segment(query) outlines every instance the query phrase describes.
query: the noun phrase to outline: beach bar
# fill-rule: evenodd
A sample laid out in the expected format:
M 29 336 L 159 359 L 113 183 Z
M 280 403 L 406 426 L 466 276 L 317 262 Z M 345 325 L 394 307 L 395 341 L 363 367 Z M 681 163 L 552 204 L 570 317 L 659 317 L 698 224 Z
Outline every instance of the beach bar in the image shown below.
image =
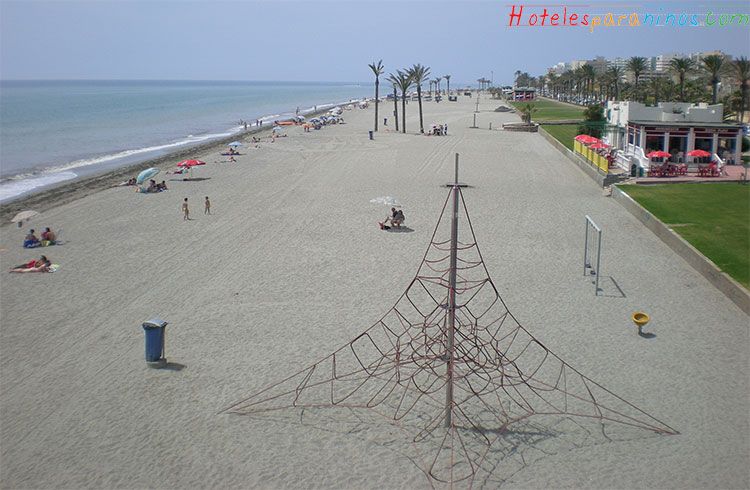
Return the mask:
M 645 170 L 649 169 L 650 159 L 645 156 L 654 151 L 662 151 L 670 154 L 669 162 L 689 164 L 698 162 L 697 157 L 688 156 L 689 151 L 702 150 L 711 154 L 710 159 L 721 167 L 741 163 L 742 126 L 737 124 L 723 122 L 723 104 L 709 105 L 704 103 L 698 104 L 667 102 L 654 107 L 631 101 L 611 101 L 607 103 L 606 113 L 609 129 L 603 139 L 621 152 L 616 163 L 628 170 L 633 163 Z
M 517 87 L 513 89 L 513 100 L 518 101 L 530 101 L 535 100 L 536 89 L 531 87 Z

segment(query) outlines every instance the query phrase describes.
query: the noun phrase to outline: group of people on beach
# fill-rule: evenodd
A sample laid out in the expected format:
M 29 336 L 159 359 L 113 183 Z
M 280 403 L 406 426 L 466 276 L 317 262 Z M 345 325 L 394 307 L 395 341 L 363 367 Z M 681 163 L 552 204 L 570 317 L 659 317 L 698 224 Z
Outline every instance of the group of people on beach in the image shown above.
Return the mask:
M 447 135 L 448 129 L 448 125 L 446 124 L 442 124 L 438 125 L 433 124 L 431 127 L 430 131 L 425 134 L 430 135 L 438 135 L 443 136 Z
M 41 239 L 36 236 L 34 229 L 30 229 L 29 233 L 25 236 L 23 244 L 23 248 L 34 248 L 42 246 L 48 246 L 55 245 L 57 240 L 56 234 L 47 226 L 41 235 Z
M 181 209 L 183 214 L 183 220 L 187 221 L 191 220 L 188 200 L 187 196 L 183 201 Z M 211 215 L 211 204 L 210 199 L 206 195 L 204 203 L 204 215 Z
M 152 178 L 149 182 L 149 186 L 141 192 L 151 193 L 155 193 L 164 191 L 168 190 L 166 183 L 164 180 L 160 183 L 158 183 L 154 180 Z

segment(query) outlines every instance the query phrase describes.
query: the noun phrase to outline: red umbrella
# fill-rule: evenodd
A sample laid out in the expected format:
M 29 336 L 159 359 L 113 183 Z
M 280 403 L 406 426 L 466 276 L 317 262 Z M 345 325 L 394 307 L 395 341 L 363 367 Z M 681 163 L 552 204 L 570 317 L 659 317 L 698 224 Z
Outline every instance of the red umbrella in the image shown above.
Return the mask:
M 177 167 L 183 167 L 190 168 L 194 166 L 200 165 L 204 165 L 207 163 L 199 160 L 190 159 L 192 160 L 186 160 L 181 162 L 177 164 Z
M 177 164 L 177 167 L 181 167 L 190 169 L 190 175 L 192 179 L 192 167 L 200 165 L 204 165 L 207 163 L 199 160 L 191 159 L 190 160 L 186 160 L 181 162 Z
M 670 158 L 671 154 L 667 152 L 663 151 L 651 151 L 645 156 L 650 159 L 655 158 Z
M 599 141 L 597 141 L 589 146 L 589 148 L 594 149 L 604 149 L 609 148 L 609 144 L 608 146 L 606 143 Z
M 592 136 L 590 135 L 582 134 L 577 136 L 576 135 L 575 140 L 585 144 L 593 143 L 599 141 L 599 139 Z
M 689 151 L 686 156 L 697 157 L 710 157 L 711 153 L 704 150 L 698 149 L 694 149 L 696 150 Z

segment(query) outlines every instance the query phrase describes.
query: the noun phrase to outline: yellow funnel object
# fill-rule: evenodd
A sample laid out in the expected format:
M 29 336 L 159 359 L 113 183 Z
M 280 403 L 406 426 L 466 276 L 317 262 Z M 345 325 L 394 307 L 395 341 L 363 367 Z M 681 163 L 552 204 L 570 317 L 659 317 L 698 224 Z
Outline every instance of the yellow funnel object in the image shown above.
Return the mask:
M 637 325 L 639 329 L 650 321 L 650 318 L 648 314 L 641 312 L 636 312 L 631 316 L 631 320 Z

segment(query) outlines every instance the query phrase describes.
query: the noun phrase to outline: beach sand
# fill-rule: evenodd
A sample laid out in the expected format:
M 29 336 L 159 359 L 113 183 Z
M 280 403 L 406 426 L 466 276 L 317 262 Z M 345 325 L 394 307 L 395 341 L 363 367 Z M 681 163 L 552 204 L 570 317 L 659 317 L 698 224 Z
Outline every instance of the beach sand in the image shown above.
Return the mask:
M 475 100 L 462 96 L 457 103 L 424 103 L 426 125 L 448 123 L 448 137 L 418 136 L 417 103 L 408 104 L 408 134 L 396 134 L 392 123 L 368 140 L 374 108 L 344 112 L 346 123 L 307 133 L 290 127 L 288 137 L 243 148 L 237 163 L 218 163 L 218 150 L 196 156 L 210 163 L 193 171 L 202 180 L 187 182 L 161 173 L 171 190 L 157 194 L 137 194 L 130 188 L 111 188 L 50 208 L 22 229 L 7 224 L 0 229 L 0 266 L 5 269 L 43 253 L 62 267 L 54 274 L 0 274 L 0 488 L 430 488 L 430 481 L 406 455 L 407 448 L 383 436 L 388 424 L 371 422 L 352 427 L 332 409 L 314 423 L 296 411 L 247 417 L 221 413 L 230 405 L 326 356 L 364 331 L 394 304 L 416 273 L 453 178 L 454 153 L 461 153 L 460 180 L 472 185 L 463 192 L 486 267 L 510 310 L 531 333 L 572 366 L 680 432 L 672 437 L 645 432 L 623 441 L 582 441 L 552 449 L 521 441 L 513 455 L 491 454 L 492 475 L 474 486 L 540 488 L 748 488 L 750 484 L 750 370 L 748 317 L 537 134 L 489 131 L 518 116 L 491 112 L 500 102 L 482 98 L 477 129 L 471 129 Z M 587 213 L 603 228 L 601 296 L 582 274 L 583 221 Z M 156 370 L 145 366 L 142 322 L 156 315 L 168 321 L 165 352 L 172 369 Z M 385 194 L 400 198 L 411 233 L 386 233 L 376 227 L 388 209 L 368 202 Z M 33 250 L 20 248 L 28 227 L 62 229 L 65 245 Z M 639 310 L 651 314 L 652 340 L 637 336 L 629 316 Z M 180 204 L 188 196 L 193 220 L 183 222 Z M 212 199 L 212 216 L 203 215 L 203 197 Z M 392 103 L 384 103 L 379 112 L 391 115 Z

